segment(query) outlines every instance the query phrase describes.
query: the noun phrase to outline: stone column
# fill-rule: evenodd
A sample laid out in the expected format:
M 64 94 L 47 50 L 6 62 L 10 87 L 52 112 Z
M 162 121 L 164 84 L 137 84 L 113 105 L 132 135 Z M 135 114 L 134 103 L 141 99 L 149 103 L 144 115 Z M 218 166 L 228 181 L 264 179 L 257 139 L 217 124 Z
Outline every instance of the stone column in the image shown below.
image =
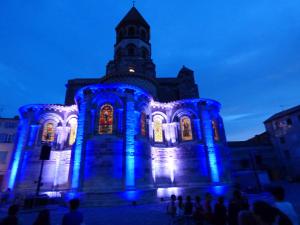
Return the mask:
M 37 136 L 40 126 L 39 124 L 33 124 L 31 125 L 30 126 L 30 132 L 29 136 L 28 145 L 30 147 L 34 146 L 36 143 Z
M 219 166 L 217 162 L 216 149 L 216 147 L 214 143 L 213 132 L 212 124 L 210 114 L 208 110 L 208 108 L 203 106 L 201 111 L 202 117 L 202 124 L 204 133 L 204 137 L 205 145 L 207 149 L 208 161 L 209 164 L 211 181 L 215 183 L 220 181 L 219 172 Z
M 126 96 L 125 111 L 125 133 L 124 137 L 125 153 L 125 188 L 128 189 L 135 189 L 135 136 L 136 126 L 137 120 L 135 112 L 134 91 L 129 89 L 127 91 L 126 89 L 127 98 Z
M 20 123 L 18 127 L 18 132 L 16 145 L 15 145 L 9 168 L 7 172 L 7 177 L 8 181 L 7 186 L 8 188 L 13 189 L 15 185 L 16 180 L 21 163 L 22 159 L 22 154 L 23 150 L 26 145 L 26 141 L 28 136 L 29 130 L 29 122 L 28 118 L 22 118 L 22 114 L 21 117 Z
M 193 120 L 194 124 L 194 132 L 195 130 L 194 134 L 198 140 L 199 141 L 203 140 L 202 139 L 201 123 L 200 119 L 195 119 Z
M 97 113 L 95 109 L 91 109 L 90 111 L 91 117 L 90 130 L 90 134 L 94 134 L 96 129 L 95 130 L 95 125 L 98 126 L 98 121 L 96 121 L 96 117 Z
M 80 191 L 82 189 L 83 179 L 83 172 L 84 166 L 82 162 L 83 160 L 84 162 L 84 153 L 86 138 L 86 133 L 88 125 L 87 126 L 88 121 L 86 117 L 88 116 L 88 108 L 89 104 L 88 104 L 87 100 L 82 98 L 80 101 L 78 108 L 79 112 L 78 113 L 78 124 L 75 144 L 73 146 L 71 160 L 70 168 L 71 168 L 70 172 L 71 178 L 71 186 L 72 190 L 76 191 Z

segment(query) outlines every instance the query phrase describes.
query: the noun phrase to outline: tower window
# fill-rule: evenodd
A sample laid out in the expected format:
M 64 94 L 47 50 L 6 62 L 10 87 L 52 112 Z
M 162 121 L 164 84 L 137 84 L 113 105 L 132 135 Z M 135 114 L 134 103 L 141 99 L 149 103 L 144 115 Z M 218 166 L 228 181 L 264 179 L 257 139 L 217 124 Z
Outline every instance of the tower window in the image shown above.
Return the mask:
M 128 36 L 134 36 L 136 32 L 135 33 L 135 28 L 133 27 L 129 27 L 128 30 Z
M 289 117 L 286 121 L 287 123 L 287 125 L 292 125 L 292 121 Z
M 146 49 L 142 49 L 142 58 L 147 59 L 148 57 L 148 51 Z
M 135 54 L 135 46 L 131 45 L 129 46 L 128 47 L 128 56 L 134 56 Z
M 144 40 L 146 40 L 146 32 L 143 28 L 141 31 L 141 38 Z
M 118 41 L 119 41 L 123 38 L 124 34 L 123 30 L 121 30 L 120 32 L 119 30 L 118 37 Z

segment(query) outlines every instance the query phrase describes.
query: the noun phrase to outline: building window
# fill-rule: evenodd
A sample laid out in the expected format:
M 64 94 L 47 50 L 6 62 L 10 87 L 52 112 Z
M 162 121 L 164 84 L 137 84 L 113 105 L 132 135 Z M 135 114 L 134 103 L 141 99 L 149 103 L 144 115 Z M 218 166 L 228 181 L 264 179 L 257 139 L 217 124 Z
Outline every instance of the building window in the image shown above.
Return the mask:
M 130 45 L 127 47 L 128 51 L 128 56 L 134 56 L 135 54 L 135 46 L 134 45 Z
M 7 134 L 1 133 L 0 136 L 0 143 L 6 143 L 7 141 Z
M 189 117 L 185 116 L 184 116 L 180 118 L 181 137 L 183 141 L 188 141 L 193 140 L 192 129 L 191 125 L 191 121 Z
M 241 159 L 240 161 L 240 165 L 242 169 L 246 169 L 249 168 L 249 160 L 247 159 Z
M 73 118 L 68 122 L 69 124 L 70 130 L 69 141 L 69 145 L 73 145 L 76 139 L 77 129 L 77 120 L 74 118 Z
M 0 164 L 6 164 L 6 161 L 8 153 L 7 151 L 0 151 Z
M 289 117 L 286 121 L 287 123 L 287 125 L 291 126 L 292 125 L 292 121 Z
M 17 123 L 13 122 L 7 122 L 4 124 L 5 128 L 16 128 L 17 127 Z
M 286 159 L 290 159 L 291 158 L 289 150 L 284 150 L 284 154 L 286 158 Z
M 144 40 L 146 40 L 146 32 L 143 28 L 141 31 L 141 38 Z
M 52 142 L 54 141 L 55 133 L 54 124 L 52 122 L 48 122 L 44 124 L 43 129 L 42 137 L 42 141 L 48 142 Z
M 141 134 L 142 136 L 146 136 L 147 132 L 146 131 L 146 115 L 143 111 L 141 114 L 140 120 Z
M 286 142 L 284 137 L 280 137 L 280 142 L 281 144 L 285 144 L 285 142 Z
M 135 34 L 135 28 L 133 27 L 129 27 L 128 32 L 129 37 L 130 36 L 134 36 Z
M 260 155 L 255 155 L 255 161 L 256 165 L 260 165 L 258 166 L 262 165 L 262 156 Z
M 14 142 L 15 135 L 5 134 L 6 133 L 1 133 L 0 136 L 0 143 L 10 143 Z
M 219 131 L 218 127 L 218 123 L 214 120 L 212 122 L 213 136 L 215 141 L 220 141 Z
M 163 118 L 161 116 L 157 115 L 155 117 L 154 115 L 153 121 L 153 125 L 154 137 L 154 141 L 160 143 L 158 142 L 163 142 L 163 130 L 162 126 L 163 122 Z
M 107 104 L 106 104 L 102 106 L 100 110 L 99 125 L 99 130 L 98 128 L 99 134 L 112 134 L 113 128 L 113 108 L 111 105 Z
M 148 57 L 148 53 L 147 49 L 143 48 L 142 51 L 142 57 L 143 59 L 147 59 Z

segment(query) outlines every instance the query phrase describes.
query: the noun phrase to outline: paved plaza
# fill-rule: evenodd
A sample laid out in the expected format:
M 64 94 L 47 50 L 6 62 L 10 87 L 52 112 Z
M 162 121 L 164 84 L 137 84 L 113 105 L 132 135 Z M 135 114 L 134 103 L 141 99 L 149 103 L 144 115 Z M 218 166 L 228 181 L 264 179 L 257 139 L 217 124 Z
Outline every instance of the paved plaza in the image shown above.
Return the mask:
M 168 217 L 165 212 L 166 212 L 166 207 L 167 201 L 160 202 L 133 206 L 134 205 L 128 205 L 108 207 L 83 207 L 79 209 L 84 215 L 84 220 L 86 225 L 118 225 L 122 224 L 127 225 L 135 225 L 139 224 L 146 225 L 161 225 L 168 224 Z M 294 204 L 299 215 L 300 215 L 300 184 L 285 184 L 287 199 Z M 61 220 L 64 213 L 65 213 L 69 210 L 65 207 L 59 206 L 53 206 L 51 209 L 51 224 L 56 225 L 61 224 Z M 19 216 L 22 221 L 22 225 L 32 225 L 32 224 L 38 213 L 37 211 L 21 211 Z M 254 202 L 256 200 L 264 200 L 268 202 L 272 203 L 272 197 L 267 193 L 262 193 L 260 194 L 250 194 L 248 195 L 250 203 Z M 5 212 L 3 208 L 0 212 L 0 216 L 1 218 L 5 216 Z M 227 195 L 227 199 L 229 198 L 230 194 L 223 193 Z

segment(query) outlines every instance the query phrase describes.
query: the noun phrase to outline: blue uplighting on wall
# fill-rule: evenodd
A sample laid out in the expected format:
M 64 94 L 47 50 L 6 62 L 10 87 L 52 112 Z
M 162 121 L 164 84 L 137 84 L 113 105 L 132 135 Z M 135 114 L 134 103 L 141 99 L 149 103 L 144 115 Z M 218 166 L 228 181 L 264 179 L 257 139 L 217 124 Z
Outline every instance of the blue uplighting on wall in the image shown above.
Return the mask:
M 135 144 L 134 142 L 136 122 L 136 115 L 134 111 L 134 102 L 130 100 L 127 101 L 126 110 L 126 188 L 130 189 L 135 187 L 135 147 L 134 149 Z
M 200 121 L 199 119 L 195 119 L 194 122 L 195 120 L 194 124 L 197 136 L 200 141 L 202 138 L 201 126 Z
M 220 180 L 219 176 L 219 172 L 216 155 L 214 141 L 213 135 L 213 131 L 210 117 L 209 113 L 207 110 L 203 110 L 202 112 L 203 126 L 205 133 L 205 138 L 207 147 L 208 155 L 209 167 L 210 165 L 211 178 L 212 182 L 219 182 Z
M 83 101 L 80 103 L 79 110 L 78 123 L 76 141 L 74 151 L 73 169 L 72 172 L 72 181 L 71 186 L 74 190 L 75 189 L 79 187 L 80 177 L 81 160 L 84 137 L 84 133 L 86 112 L 86 103 L 87 102 Z
M 30 128 L 30 135 L 29 137 L 28 146 L 32 147 L 34 145 L 36 138 L 39 127 L 39 125 L 31 125 Z
M 28 120 L 23 118 L 20 120 L 20 124 L 18 128 L 19 130 L 19 135 L 18 140 L 16 144 L 16 147 L 11 167 L 11 170 L 8 183 L 8 187 L 11 189 L 13 189 L 15 183 L 18 170 L 20 163 L 23 146 L 25 145 L 26 141 L 28 126 Z

